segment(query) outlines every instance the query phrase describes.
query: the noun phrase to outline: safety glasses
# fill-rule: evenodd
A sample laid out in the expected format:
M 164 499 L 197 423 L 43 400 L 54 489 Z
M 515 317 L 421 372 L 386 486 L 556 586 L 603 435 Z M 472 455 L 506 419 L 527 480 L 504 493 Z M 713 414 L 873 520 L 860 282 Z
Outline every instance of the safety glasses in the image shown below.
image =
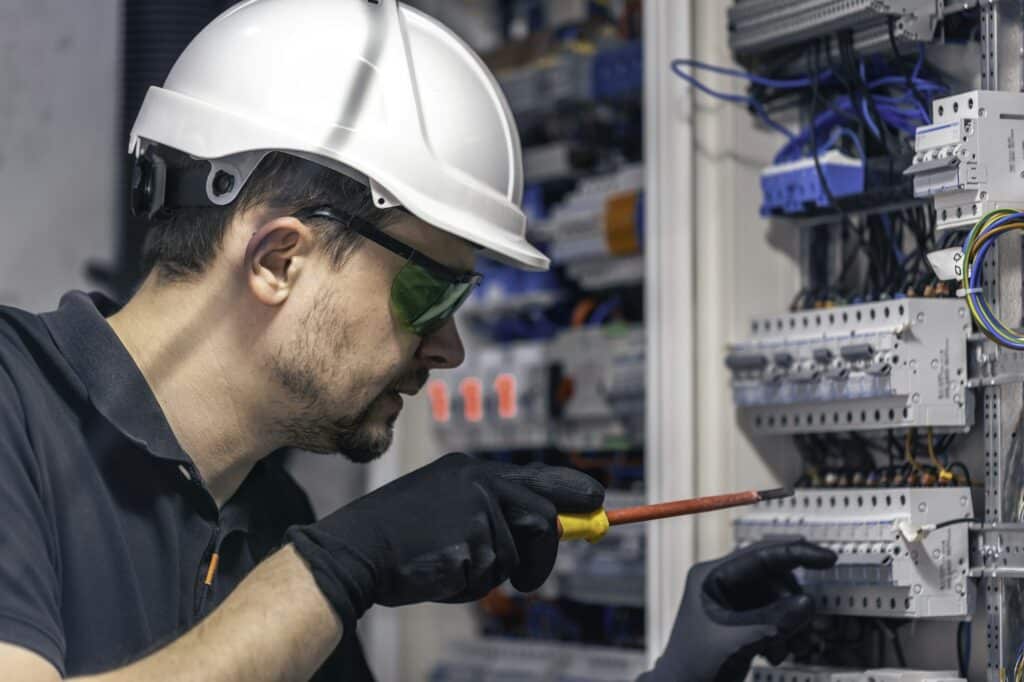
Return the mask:
M 300 210 L 292 216 L 300 220 L 319 218 L 333 221 L 345 225 L 362 236 L 403 258 L 406 262 L 393 280 L 391 288 L 391 305 L 398 318 L 406 329 L 420 336 L 429 335 L 445 324 L 465 301 L 482 279 L 482 275 L 475 272 L 462 272 L 454 270 L 426 256 L 404 243 L 391 237 L 365 220 L 328 206 Z

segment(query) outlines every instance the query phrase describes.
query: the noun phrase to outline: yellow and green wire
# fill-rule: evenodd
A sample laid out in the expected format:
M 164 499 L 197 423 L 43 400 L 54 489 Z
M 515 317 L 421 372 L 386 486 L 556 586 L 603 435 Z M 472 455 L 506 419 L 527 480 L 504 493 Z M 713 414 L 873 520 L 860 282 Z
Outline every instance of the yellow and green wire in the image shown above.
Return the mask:
M 964 263 L 961 276 L 961 284 L 967 304 L 973 318 L 983 333 L 998 344 L 1018 350 L 1024 350 L 1024 336 L 1021 331 L 1010 328 L 997 318 L 984 298 L 982 290 L 982 265 L 985 257 L 997 238 L 1004 233 L 1015 230 L 1024 231 L 1024 212 L 1008 209 L 998 209 L 987 214 L 978 221 L 964 239 L 963 245 Z

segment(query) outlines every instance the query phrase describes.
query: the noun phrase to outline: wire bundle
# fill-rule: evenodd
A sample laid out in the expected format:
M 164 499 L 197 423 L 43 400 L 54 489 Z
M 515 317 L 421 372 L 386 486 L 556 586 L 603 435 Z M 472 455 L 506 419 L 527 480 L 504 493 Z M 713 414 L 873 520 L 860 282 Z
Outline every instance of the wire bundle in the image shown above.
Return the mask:
M 1008 209 L 1000 209 L 988 213 L 978 221 L 964 239 L 962 249 L 964 256 L 961 284 L 972 317 L 986 335 L 997 344 L 1017 350 L 1024 350 L 1024 336 L 1021 331 L 1010 328 L 995 316 L 983 295 L 982 287 L 983 281 L 982 275 L 984 259 L 999 236 L 1007 232 L 1024 229 L 1024 212 Z
M 952 245 L 959 237 L 951 233 L 936 241 L 934 230 L 934 210 L 921 206 L 862 217 L 844 226 L 841 232 L 820 231 L 810 235 L 811 267 L 804 285 L 791 302 L 790 311 L 907 296 L 951 296 L 951 288 L 940 283 L 927 261 L 927 253 Z M 831 258 L 830 249 L 837 249 L 842 260 L 834 274 L 821 265 Z
M 885 65 L 871 64 L 866 60 L 851 60 L 855 83 L 841 75 L 839 68 L 811 68 L 806 75 L 787 78 L 771 78 L 732 68 L 718 66 L 693 59 L 675 59 L 670 63 L 674 73 L 700 91 L 721 100 L 746 105 L 768 126 L 784 135 L 788 140 L 775 156 L 775 164 L 795 160 L 834 148 L 844 139 L 851 143 L 862 160 L 867 160 L 862 138 L 850 126 L 861 122 L 876 140 L 885 141 L 886 133 L 879 124 L 912 136 L 917 126 L 931 123 L 928 107 L 931 99 L 949 91 L 946 85 L 921 77 L 924 53 L 922 49 L 912 70 L 908 75 L 897 75 Z M 839 86 L 846 90 L 847 94 L 838 94 L 828 101 L 827 109 L 816 115 L 808 125 L 798 132 L 794 133 L 771 117 L 757 92 L 809 91 L 813 89 Z M 752 92 L 743 95 L 718 91 L 706 85 L 686 69 L 706 71 L 748 81 L 752 86 Z
M 795 444 L 804 462 L 804 473 L 796 483 L 796 487 L 834 487 L 838 488 L 967 485 L 974 484 L 966 465 L 959 461 L 950 461 L 948 453 L 957 434 L 948 434 L 936 439 L 931 429 L 927 429 L 923 446 L 916 430 L 907 430 L 902 445 L 891 429 L 884 440 L 873 440 L 855 432 L 842 437 L 836 434 L 804 434 L 793 437 Z M 917 461 L 916 452 L 926 446 L 930 464 Z M 875 463 L 878 458 L 889 460 L 887 466 Z

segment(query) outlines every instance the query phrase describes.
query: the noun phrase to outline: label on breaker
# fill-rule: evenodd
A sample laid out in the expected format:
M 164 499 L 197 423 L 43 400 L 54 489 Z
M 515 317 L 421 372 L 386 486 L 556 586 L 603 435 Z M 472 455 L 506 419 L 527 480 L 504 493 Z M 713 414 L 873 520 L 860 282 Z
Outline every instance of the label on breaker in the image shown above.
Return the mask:
M 918 151 L 957 144 L 961 138 L 961 121 L 957 120 L 953 122 L 917 127 L 915 139 L 915 147 Z

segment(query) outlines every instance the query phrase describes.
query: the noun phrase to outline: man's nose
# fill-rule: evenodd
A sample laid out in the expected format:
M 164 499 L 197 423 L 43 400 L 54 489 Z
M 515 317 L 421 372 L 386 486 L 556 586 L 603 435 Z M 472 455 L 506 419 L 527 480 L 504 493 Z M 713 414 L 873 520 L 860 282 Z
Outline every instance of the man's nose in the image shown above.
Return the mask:
M 427 369 L 449 369 L 457 367 L 462 364 L 465 358 L 465 350 L 456 325 L 454 318 L 451 318 L 439 329 L 423 337 L 415 355 Z

